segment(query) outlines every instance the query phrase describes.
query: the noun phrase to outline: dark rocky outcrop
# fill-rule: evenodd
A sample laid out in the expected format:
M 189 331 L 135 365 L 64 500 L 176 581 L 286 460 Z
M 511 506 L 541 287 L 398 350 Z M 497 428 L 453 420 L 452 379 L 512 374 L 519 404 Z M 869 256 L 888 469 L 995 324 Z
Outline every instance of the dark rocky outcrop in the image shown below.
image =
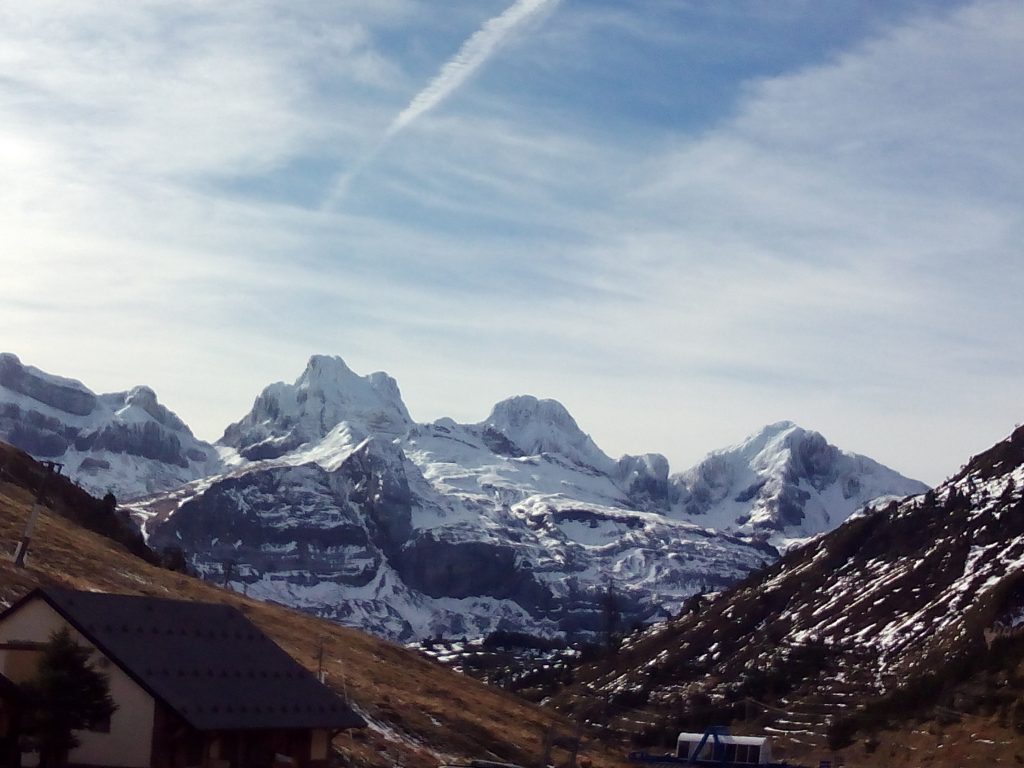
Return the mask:
M 180 546 L 187 553 L 193 566 L 208 578 L 253 582 L 267 574 L 277 574 L 293 583 L 307 585 L 325 580 L 352 586 L 364 586 L 376 573 L 384 556 L 370 538 L 359 513 L 337 489 L 337 484 L 326 471 L 314 464 L 296 468 L 272 468 L 223 478 L 206 492 L 183 504 L 168 523 L 156 528 L 149 539 L 154 547 Z
M 441 540 L 428 533 L 419 536 L 404 547 L 396 566 L 404 581 L 410 586 L 432 597 L 450 597 L 459 598 L 482 596 L 514 600 L 533 614 L 540 614 L 544 608 L 550 608 L 553 600 L 551 594 L 535 580 L 532 573 L 517 567 L 515 550 L 508 546 L 484 541 L 470 541 L 454 542 Z
M 156 422 L 147 422 L 140 424 L 112 424 L 99 431 L 81 435 L 75 439 L 75 448 L 81 452 L 105 450 L 114 453 L 126 453 L 187 468 L 189 464 L 177 435 L 164 429 Z
M 361 513 L 376 545 L 390 557 L 397 557 L 412 534 L 412 509 L 413 497 L 403 470 L 403 456 L 397 447 L 389 443 L 370 440 L 356 451 L 340 466 L 335 476 L 346 483 L 346 497 Z
M 669 463 L 662 454 L 646 454 L 641 456 L 626 455 L 619 459 L 616 465 L 615 476 L 625 489 L 629 500 L 639 509 L 654 511 L 667 512 L 671 505 L 671 487 L 669 481 Z

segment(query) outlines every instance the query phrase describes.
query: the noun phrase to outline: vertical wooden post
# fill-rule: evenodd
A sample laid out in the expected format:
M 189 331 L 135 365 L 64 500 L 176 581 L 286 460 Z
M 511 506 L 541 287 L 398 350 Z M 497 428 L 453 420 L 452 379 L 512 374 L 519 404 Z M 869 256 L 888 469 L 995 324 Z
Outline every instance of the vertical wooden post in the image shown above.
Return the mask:
M 570 764 L 570 768 L 576 768 L 578 754 L 580 746 L 582 731 L 582 727 L 580 721 L 577 719 L 574 736 L 572 744 Z
M 543 743 L 542 760 L 541 758 L 540 768 L 546 768 L 550 765 L 551 757 L 551 753 L 553 742 L 553 726 L 549 725 L 544 734 Z
M 17 567 L 24 568 L 26 556 L 30 545 L 32 536 L 40 513 L 40 508 L 44 499 L 44 493 L 49 480 L 56 469 L 56 474 L 60 474 L 63 465 L 55 462 L 41 462 L 46 471 L 40 483 L 26 526 L 24 533 L 16 549 L 14 562 Z

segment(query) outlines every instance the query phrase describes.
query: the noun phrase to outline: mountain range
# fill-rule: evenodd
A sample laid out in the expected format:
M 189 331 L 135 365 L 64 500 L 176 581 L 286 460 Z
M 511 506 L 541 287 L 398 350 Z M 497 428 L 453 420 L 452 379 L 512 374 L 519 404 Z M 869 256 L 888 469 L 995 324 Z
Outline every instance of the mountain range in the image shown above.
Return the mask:
M 733 584 L 793 543 L 829 531 L 869 502 L 923 493 L 926 487 L 864 457 L 842 451 L 817 434 L 786 421 L 770 425 L 735 446 L 714 452 L 693 468 L 673 475 L 661 454 L 607 457 L 560 403 L 524 395 L 503 400 L 478 424 L 460 424 L 448 418 L 423 425 L 412 420 L 393 378 L 381 372 L 360 377 L 338 357 L 314 356 L 294 383 L 271 383 L 256 399 L 250 412 L 227 428 L 215 446 L 201 441 L 145 387 L 99 396 L 78 382 L 44 373 L 7 354 L 0 357 L 0 437 L 39 457 L 60 460 L 74 479 L 93 493 L 113 492 L 130 510 L 155 548 L 180 548 L 196 572 L 243 591 L 402 640 L 445 635 L 479 636 L 498 629 L 573 635 L 600 631 L 611 596 L 624 621 L 647 621 L 677 612 L 691 594 Z

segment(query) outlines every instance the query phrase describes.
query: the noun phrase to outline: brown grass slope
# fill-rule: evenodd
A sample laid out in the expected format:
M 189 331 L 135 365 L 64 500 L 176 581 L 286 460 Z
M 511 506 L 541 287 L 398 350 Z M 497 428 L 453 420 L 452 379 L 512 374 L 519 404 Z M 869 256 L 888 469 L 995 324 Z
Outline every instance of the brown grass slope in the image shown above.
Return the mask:
M 1024 636 L 1018 631 L 992 642 L 992 631 L 1024 610 L 1024 429 L 1018 429 L 1010 438 L 971 460 L 961 473 L 933 491 L 856 520 L 784 558 L 719 596 L 693 599 L 680 618 L 629 639 L 615 660 L 577 671 L 576 684 L 556 697 L 556 706 L 566 713 L 603 722 L 642 749 L 660 750 L 675 731 L 731 722 L 737 732 L 774 732 L 783 756 L 810 764 L 836 750 L 848 765 L 1024 765 Z
M 575 728 L 567 719 L 460 675 L 394 644 L 279 606 L 261 603 L 190 577 L 151 565 L 119 544 L 72 521 L 94 500 L 63 479 L 52 482 L 46 493 L 49 505 L 42 510 L 25 569 L 16 568 L 10 559 L 28 518 L 42 471 L 26 454 L 0 443 L 0 552 L 0 598 L 7 605 L 39 585 L 50 585 L 223 603 L 238 607 L 293 656 L 310 669 L 316 669 L 319 646 L 323 642 L 327 684 L 347 696 L 373 725 L 357 734 L 340 736 L 334 745 L 351 764 L 362 766 L 436 766 L 440 760 L 479 757 L 536 765 L 539 760 L 543 735 L 551 726 L 564 735 Z M 585 741 L 584 755 L 600 766 L 618 763 L 618 751 L 607 751 L 594 741 Z

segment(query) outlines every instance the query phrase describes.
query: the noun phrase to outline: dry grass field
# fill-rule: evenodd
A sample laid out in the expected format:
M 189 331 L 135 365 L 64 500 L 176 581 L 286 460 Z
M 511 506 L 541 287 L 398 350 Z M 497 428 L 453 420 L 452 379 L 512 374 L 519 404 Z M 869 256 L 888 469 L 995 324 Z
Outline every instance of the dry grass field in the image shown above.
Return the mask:
M 479 758 L 516 762 L 530 767 L 540 764 L 544 734 L 552 728 L 560 735 L 573 734 L 576 725 L 554 712 L 536 707 L 500 690 L 486 686 L 394 644 L 283 607 L 261 603 L 185 575 L 149 565 L 106 538 L 79 527 L 48 507 L 43 508 L 25 569 L 15 567 L 11 556 L 23 531 L 33 503 L 33 494 L 0 470 L 0 599 L 9 604 L 37 586 L 46 585 L 224 603 L 238 607 L 303 665 L 316 670 L 319 646 L 323 643 L 327 683 L 355 704 L 371 724 L 371 728 L 337 737 L 335 747 L 350 764 L 358 766 L 402 766 L 432 768 L 442 762 Z M 622 748 L 608 748 L 584 734 L 582 757 L 598 767 L 622 764 Z M 55 507 L 74 502 L 74 492 L 51 494 Z M 0 467 L 18 457 L 5 446 L 0 446 Z M 568 753 L 557 749 L 552 754 L 556 762 L 566 762 Z

